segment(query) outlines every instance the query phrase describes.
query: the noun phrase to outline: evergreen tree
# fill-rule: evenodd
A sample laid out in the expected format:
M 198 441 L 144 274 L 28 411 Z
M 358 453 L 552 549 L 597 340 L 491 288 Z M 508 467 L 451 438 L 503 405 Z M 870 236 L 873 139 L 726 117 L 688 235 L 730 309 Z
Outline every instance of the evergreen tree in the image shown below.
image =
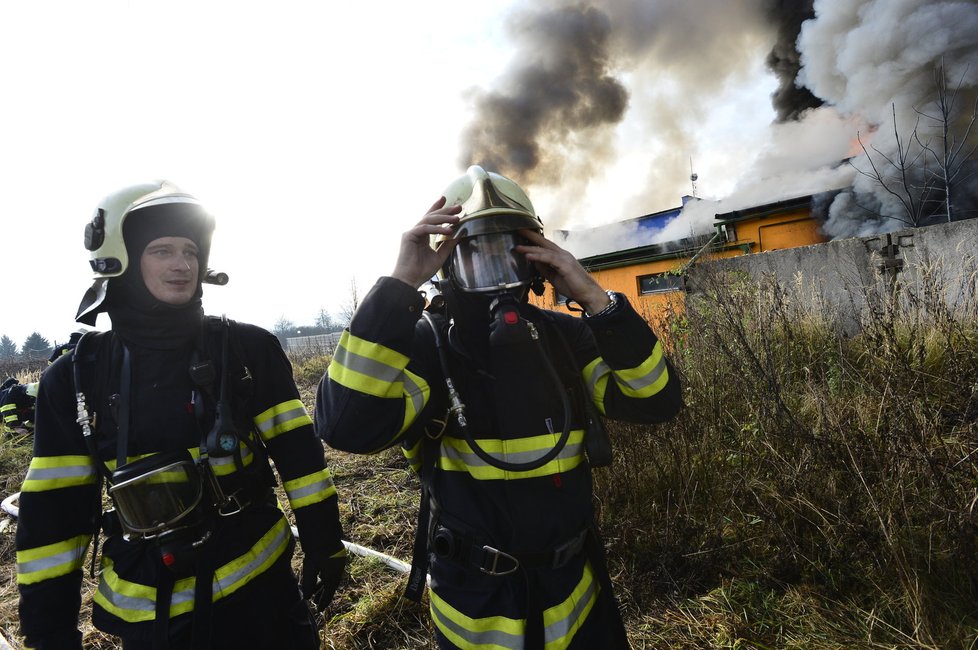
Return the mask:
M 37 360 L 49 358 L 53 350 L 51 343 L 38 332 L 34 332 L 27 337 L 22 346 L 22 355 L 31 360 Z
M 4 334 L 0 339 L 0 359 L 8 360 L 16 357 L 18 349 L 16 343 L 11 338 Z

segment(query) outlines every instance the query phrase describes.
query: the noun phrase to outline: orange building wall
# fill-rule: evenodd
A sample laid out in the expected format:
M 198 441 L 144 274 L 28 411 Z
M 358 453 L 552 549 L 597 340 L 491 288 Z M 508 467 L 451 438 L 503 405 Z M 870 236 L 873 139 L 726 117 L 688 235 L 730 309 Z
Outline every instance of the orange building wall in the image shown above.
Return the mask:
M 829 241 L 819 230 L 819 222 L 811 217 L 808 207 L 755 217 L 747 217 L 729 224 L 734 229 L 735 240 L 725 243 L 722 249 L 712 251 L 697 259 L 697 263 L 710 259 L 731 257 L 774 250 L 804 246 Z M 623 293 L 640 314 L 653 323 L 670 311 L 683 309 L 685 298 L 684 291 L 672 291 L 640 295 L 638 277 L 680 270 L 689 261 L 690 257 L 652 260 L 624 266 L 593 270 L 592 275 L 601 287 Z M 531 296 L 532 303 L 542 307 L 567 312 L 565 307 L 556 303 L 556 295 L 549 283 L 542 297 Z

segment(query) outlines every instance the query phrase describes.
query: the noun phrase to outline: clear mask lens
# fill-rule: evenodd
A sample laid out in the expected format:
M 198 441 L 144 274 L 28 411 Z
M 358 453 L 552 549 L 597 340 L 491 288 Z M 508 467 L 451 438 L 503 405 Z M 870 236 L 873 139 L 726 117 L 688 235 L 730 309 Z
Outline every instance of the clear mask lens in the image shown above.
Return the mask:
M 462 290 L 473 292 L 486 292 L 528 285 L 533 278 L 535 270 L 532 263 L 526 260 L 525 256 L 515 251 L 516 246 L 526 242 L 517 232 L 504 232 L 480 235 L 464 239 L 457 244 L 452 253 L 452 264 L 455 281 Z
M 145 537 L 153 536 L 175 526 L 195 509 L 202 499 L 203 489 L 200 473 L 193 461 L 188 459 L 170 463 L 156 468 L 149 468 L 140 474 L 116 483 L 109 490 L 124 529 L 130 533 L 137 533 Z M 115 473 L 127 472 L 130 468 L 125 466 Z

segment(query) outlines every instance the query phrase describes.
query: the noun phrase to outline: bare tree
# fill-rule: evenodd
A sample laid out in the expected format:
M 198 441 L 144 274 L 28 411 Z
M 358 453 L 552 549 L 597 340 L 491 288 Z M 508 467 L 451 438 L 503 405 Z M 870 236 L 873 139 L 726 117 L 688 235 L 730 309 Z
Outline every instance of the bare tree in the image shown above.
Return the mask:
M 330 313 L 325 308 L 321 308 L 317 315 L 315 323 L 316 327 L 320 328 L 325 332 L 330 332 L 335 330 L 336 326 Z
M 969 143 L 978 115 L 978 94 L 966 124 L 960 132 L 956 132 L 952 127 L 956 114 L 954 107 L 962 84 L 964 72 L 954 89 L 949 89 L 946 81 L 945 70 L 943 64 L 935 70 L 935 77 L 938 97 L 935 101 L 936 115 L 917 110 L 917 113 L 935 124 L 940 129 L 941 133 L 936 149 L 930 142 L 922 143 L 923 149 L 931 156 L 937 165 L 937 169 L 934 173 L 944 190 L 944 213 L 948 222 L 954 220 L 954 210 L 953 195 L 958 183 L 967 181 L 973 172 L 966 171 L 968 161 L 974 159 L 978 148 L 978 142 Z
M 966 183 L 974 174 L 978 142 L 971 142 L 975 124 L 978 119 L 978 97 L 969 119 L 957 123 L 958 112 L 955 107 L 959 92 L 963 86 L 963 77 L 953 89 L 948 87 L 943 64 L 935 69 L 936 98 L 933 103 L 935 111 L 927 112 L 914 108 L 916 119 L 908 135 L 903 136 L 898 123 L 896 105 L 892 104 L 892 122 L 895 151 L 888 153 L 873 145 L 868 147 L 857 132 L 857 139 L 864 154 L 863 158 L 870 167 L 864 170 L 850 159 L 849 164 L 859 173 L 873 181 L 882 191 L 895 199 L 902 207 L 901 214 L 883 214 L 862 202 L 857 202 L 860 208 L 882 218 L 890 218 L 911 226 L 918 226 L 941 217 L 948 222 L 956 219 L 956 208 L 953 191 Z M 924 126 L 940 133 L 936 138 L 920 136 Z
M 341 323 L 344 327 L 348 327 L 359 305 L 358 287 L 355 277 L 350 279 L 350 299 L 341 306 L 339 313 Z

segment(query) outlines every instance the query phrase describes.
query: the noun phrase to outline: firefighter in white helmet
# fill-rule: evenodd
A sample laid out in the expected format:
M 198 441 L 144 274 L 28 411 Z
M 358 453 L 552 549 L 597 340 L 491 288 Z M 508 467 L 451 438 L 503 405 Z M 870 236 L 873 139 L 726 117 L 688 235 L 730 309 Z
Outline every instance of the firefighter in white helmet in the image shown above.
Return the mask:
M 77 320 L 90 325 L 103 310 L 111 318 L 112 330 L 84 334 L 70 353 L 57 357 L 42 375 L 38 396 L 33 458 L 21 491 L 16 546 L 21 628 L 29 648 L 82 648 L 78 624 L 83 561 L 93 537 L 100 565 L 99 586 L 91 600 L 94 626 L 121 639 L 126 650 L 157 648 L 320 648 L 317 624 L 304 595 L 320 610 L 325 609 L 343 574 L 346 561 L 335 491 L 312 421 L 299 398 L 289 363 L 274 335 L 258 327 L 203 315 L 201 296 L 215 221 L 196 199 L 165 180 L 124 188 L 101 201 L 84 234 L 96 279 L 79 306 Z M 301 591 L 290 564 L 295 542 L 290 525 L 273 494 L 277 472 L 300 531 L 304 557 Z M 102 484 L 112 507 L 102 510 Z
M 332 448 L 367 454 L 400 443 L 412 467 L 420 473 L 424 493 L 407 596 L 419 599 L 425 583 L 425 567 L 430 562 L 430 610 L 440 648 L 502 648 L 536 650 L 547 648 L 628 648 L 628 642 L 614 598 L 592 512 L 591 467 L 610 463 L 608 440 L 601 425 L 601 416 L 654 423 L 673 417 L 681 407 L 680 386 L 654 334 L 621 293 L 605 292 L 569 253 L 542 236 L 542 224 L 525 192 L 509 178 L 474 166 L 450 185 L 419 223 L 404 234 L 392 275 L 380 279 L 360 305 L 318 390 L 316 430 Z M 583 307 L 583 318 L 536 308 L 527 301 L 529 291 L 543 291 L 542 278 Z M 417 290 L 437 272 L 440 292 L 426 308 Z

